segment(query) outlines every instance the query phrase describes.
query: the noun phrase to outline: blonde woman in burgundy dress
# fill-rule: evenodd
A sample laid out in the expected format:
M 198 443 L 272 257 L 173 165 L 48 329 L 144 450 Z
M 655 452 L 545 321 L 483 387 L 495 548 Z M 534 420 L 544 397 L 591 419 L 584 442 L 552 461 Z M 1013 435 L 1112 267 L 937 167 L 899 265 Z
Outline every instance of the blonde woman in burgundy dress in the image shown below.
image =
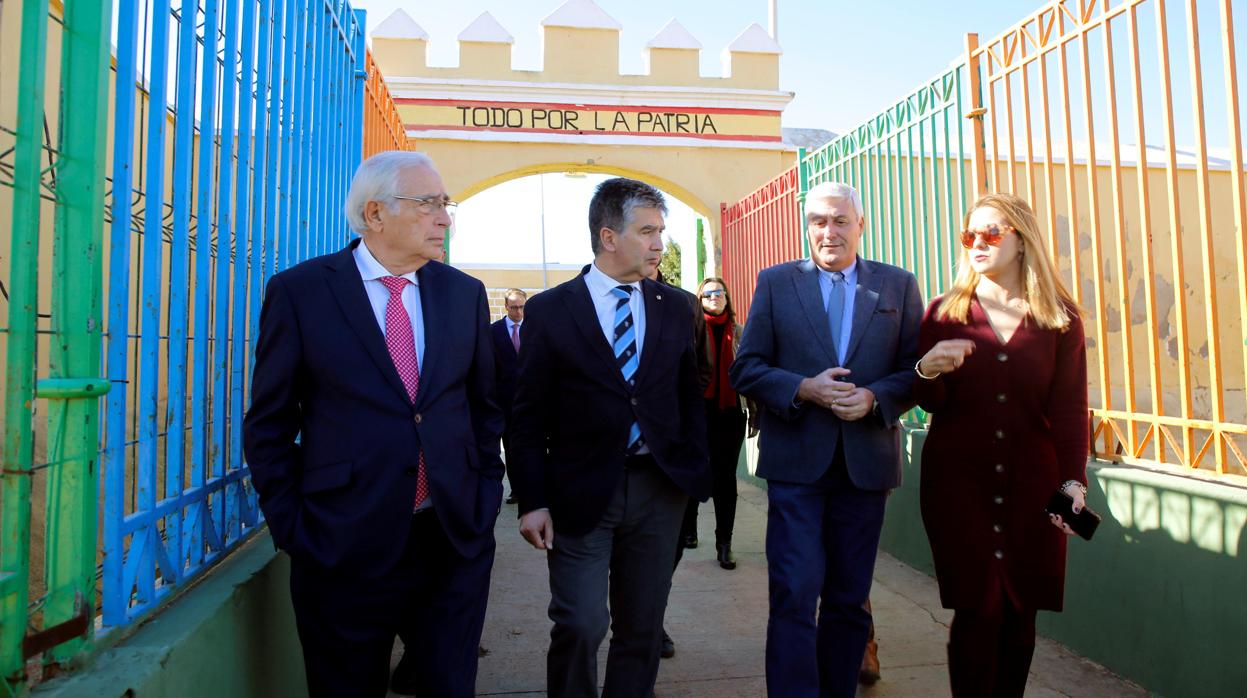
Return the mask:
M 933 553 L 942 604 L 955 610 L 948 649 L 951 688 L 954 696 L 1023 696 L 1035 641 L 1035 621 L 1037 610 L 1062 610 L 1068 525 L 1044 511 L 1049 497 L 1059 488 L 1073 498 L 1075 512 L 1084 507 L 1088 450 L 1088 406 L 1084 334 L 1079 309 L 1063 285 L 1041 239 L 1034 214 L 1024 200 L 1008 193 L 982 197 L 968 214 L 958 275 L 949 291 L 931 303 L 921 326 L 914 392 L 920 406 L 933 416 L 923 451 L 920 493 L 923 519 Z

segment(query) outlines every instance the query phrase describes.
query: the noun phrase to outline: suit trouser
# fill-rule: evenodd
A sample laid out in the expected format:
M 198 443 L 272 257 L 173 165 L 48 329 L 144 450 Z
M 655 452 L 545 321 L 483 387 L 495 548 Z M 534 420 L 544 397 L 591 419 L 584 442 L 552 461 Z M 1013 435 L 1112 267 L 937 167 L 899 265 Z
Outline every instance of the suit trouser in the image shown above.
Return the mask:
M 766 547 L 768 562 L 770 607 L 766 652 L 767 687 L 771 697 L 855 696 L 857 679 L 871 623 L 871 615 L 863 607 L 869 596 L 887 493 L 860 490 L 851 483 L 839 448 L 829 471 L 815 483 L 803 484 L 768 481 L 769 508 Z
M 672 576 L 672 561 L 682 514 L 688 498 L 651 460 L 648 468 L 626 469 L 607 509 L 594 528 L 582 536 L 559 535 L 556 519 L 554 548 L 547 553 L 551 592 L 549 615 L 554 624 L 547 661 L 547 688 L 553 698 L 597 696 L 597 653 L 609 625 L 611 633 L 603 695 L 612 698 L 650 698 L 657 677 L 663 617 Z
M 487 549 L 471 560 L 460 557 L 449 542 L 433 509 L 413 515 L 405 551 L 396 569 L 379 579 L 362 579 L 346 570 L 328 570 L 294 556 L 292 560 L 291 590 L 310 696 L 384 696 L 387 691 L 394 638 L 400 631 L 408 642 L 407 652 L 417 659 L 421 694 L 441 698 L 465 698 L 474 695 L 479 646 L 488 598 L 489 581 L 495 548 L 491 533 Z

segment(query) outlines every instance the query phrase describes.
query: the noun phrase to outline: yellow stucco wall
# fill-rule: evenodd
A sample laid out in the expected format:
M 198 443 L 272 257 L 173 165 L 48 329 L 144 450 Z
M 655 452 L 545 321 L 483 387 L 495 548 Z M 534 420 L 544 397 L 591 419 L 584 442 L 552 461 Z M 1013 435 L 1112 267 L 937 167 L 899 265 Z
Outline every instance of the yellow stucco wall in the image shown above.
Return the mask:
M 1207 247 L 1212 276 L 1206 274 L 1198 170 L 1187 164 L 1176 170 L 1177 228 L 1171 222 L 1171 191 L 1166 170 L 1153 162 L 1146 170 L 1147 227 L 1140 204 L 1138 167 L 1128 162 L 1119 169 L 1120 199 L 1116 203 L 1113 167 L 1102 163 L 1093 168 L 1097 206 L 1091 207 L 1089 166 L 1077 162 L 1072 168 L 1072 200 L 1064 162 L 1051 165 L 1054 217 L 1050 215 L 1046 167 L 1036 162 L 1028 179 L 1025 162 L 999 164 L 993 177 L 999 190 L 1017 193 L 1032 200 L 1042 230 L 1054 244 L 1056 263 L 1084 311 L 1091 405 L 1150 413 L 1158 404 L 1165 415 L 1182 416 L 1180 381 L 1183 357 L 1189 376 L 1192 418 L 1213 419 L 1214 365 L 1210 359 L 1211 336 L 1220 338 L 1220 389 L 1226 422 L 1247 423 L 1247 348 L 1243 331 L 1247 278 L 1239 278 L 1240 231 L 1234 218 L 1232 172 L 1220 168 L 1209 171 L 1207 193 L 1210 243 Z M 875 192 L 862 188 L 868 223 L 862 254 L 900 264 L 915 271 L 923 282 L 943 264 L 947 279 L 959 248 L 947 223 L 946 191 L 941 184 L 940 223 L 929 210 L 924 224 L 921 209 L 914 203 L 920 223 L 914 227 L 909 210 L 914 197 L 904 189 L 889 202 L 885 183 Z M 872 162 L 876 172 L 909 172 L 909 159 L 881 157 Z M 945 260 L 914 255 L 915 240 L 930 245 L 936 236 L 947 236 L 939 244 Z M 954 227 L 962 225 L 961 191 L 969 191 L 969 162 L 966 178 L 954 196 Z M 1178 299 L 1185 303 L 1184 332 L 1178 328 Z M 1152 286 L 1153 314 L 1150 323 L 1147 311 L 1148 286 Z M 915 167 L 930 172 L 931 159 L 918 158 Z M 1153 364 L 1160 378 L 1155 399 L 1152 393 Z M 1209 286 L 1218 304 L 1214 314 L 1207 301 Z M 926 200 L 937 195 L 928 177 Z M 1156 337 L 1155 360 L 1150 356 L 1149 343 Z M 867 171 L 872 163 L 866 157 L 860 165 Z M 939 158 L 935 166 L 942 172 L 946 162 Z M 1150 274 L 1144 254 L 1150 249 Z M 1099 260 L 1098 295 L 1095 260 Z M 897 241 L 894 254 L 887 240 Z
M 460 201 L 503 181 L 543 172 L 592 172 L 634 177 L 657 186 L 690 206 L 710 222 L 706 234 L 708 274 L 721 269 L 720 204 L 734 202 L 795 161 L 796 148 L 782 144 L 781 113 L 793 95 L 779 90 L 779 52 L 729 51 L 727 71 L 723 77 L 702 77 L 699 48 L 646 48 L 648 72 L 644 75 L 619 75 L 619 29 L 541 26 L 542 69 L 518 71 L 510 67 L 511 44 L 461 40 L 458 67 L 428 67 L 426 39 L 373 37 L 373 54 L 393 93 L 413 147 L 432 155 L 453 198 Z

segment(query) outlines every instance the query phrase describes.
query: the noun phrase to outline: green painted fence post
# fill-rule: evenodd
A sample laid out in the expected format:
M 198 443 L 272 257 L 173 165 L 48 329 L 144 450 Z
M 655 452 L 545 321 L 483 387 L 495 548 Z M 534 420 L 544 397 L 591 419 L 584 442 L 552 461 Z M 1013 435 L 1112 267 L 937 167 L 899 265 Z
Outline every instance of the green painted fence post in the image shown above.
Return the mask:
M 60 106 L 59 151 L 56 166 L 56 209 L 52 288 L 52 317 L 53 339 L 49 356 L 51 381 L 82 383 L 81 390 L 69 391 L 70 397 L 49 400 L 48 421 L 50 471 L 47 493 L 46 561 L 48 598 L 44 606 L 43 628 L 65 623 L 81 624 L 82 634 L 44 653 L 44 665 L 63 663 L 88 646 L 95 613 L 95 586 L 99 460 L 98 398 L 110 385 L 100 375 L 106 127 L 108 120 L 108 79 L 111 8 L 107 2 L 69 2 L 64 10 Z M 40 389 L 40 396 L 57 394 Z
M 697 277 L 699 285 L 705 278 L 706 254 L 705 245 L 704 226 L 702 218 L 698 218 L 696 222 L 696 255 Z
M 33 455 L 31 416 L 35 396 L 38 239 L 41 207 L 42 155 L 41 146 L 45 88 L 48 0 L 24 2 L 21 16 L 15 149 L 14 158 L 8 330 L 3 425 L 3 468 L 0 479 L 4 511 L 0 515 L 0 667 L 6 692 L 15 696 L 25 681 L 22 642 L 26 630 L 29 576 L 31 470 Z
M 798 182 L 797 209 L 796 213 L 797 219 L 797 228 L 800 236 L 802 255 L 808 257 L 810 253 L 808 238 L 805 233 L 804 217 L 803 213 L 806 196 L 810 188 L 810 175 L 809 168 L 806 158 L 806 148 L 798 148 Z

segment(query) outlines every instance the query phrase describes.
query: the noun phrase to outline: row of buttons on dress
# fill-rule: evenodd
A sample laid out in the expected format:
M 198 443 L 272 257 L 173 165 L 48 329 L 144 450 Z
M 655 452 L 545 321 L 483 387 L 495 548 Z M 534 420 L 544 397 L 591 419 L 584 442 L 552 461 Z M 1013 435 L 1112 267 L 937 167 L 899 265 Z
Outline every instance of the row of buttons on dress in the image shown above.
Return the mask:
M 992 527 L 993 533 L 997 536 L 1002 536 L 1004 529 L 1003 524 L 998 520 Z M 1002 351 L 997 354 L 996 358 L 998 362 L 1003 363 L 1008 362 L 1008 354 Z M 1006 393 L 1002 392 L 997 394 L 996 399 L 998 403 L 1003 404 L 1007 402 L 1008 398 Z M 1003 463 L 996 463 L 994 467 L 995 472 L 999 475 L 1003 475 L 1005 471 L 1005 467 Z M 993 499 L 994 504 L 1001 506 L 1004 504 L 1004 495 L 996 494 Z M 994 557 L 998 560 L 1002 560 L 1004 556 L 1004 550 L 999 546 L 994 552 Z M 995 437 L 997 441 L 1003 441 L 1005 437 L 1005 432 L 1001 429 L 995 430 Z M 999 509 L 997 514 L 1003 514 L 1003 509 Z

